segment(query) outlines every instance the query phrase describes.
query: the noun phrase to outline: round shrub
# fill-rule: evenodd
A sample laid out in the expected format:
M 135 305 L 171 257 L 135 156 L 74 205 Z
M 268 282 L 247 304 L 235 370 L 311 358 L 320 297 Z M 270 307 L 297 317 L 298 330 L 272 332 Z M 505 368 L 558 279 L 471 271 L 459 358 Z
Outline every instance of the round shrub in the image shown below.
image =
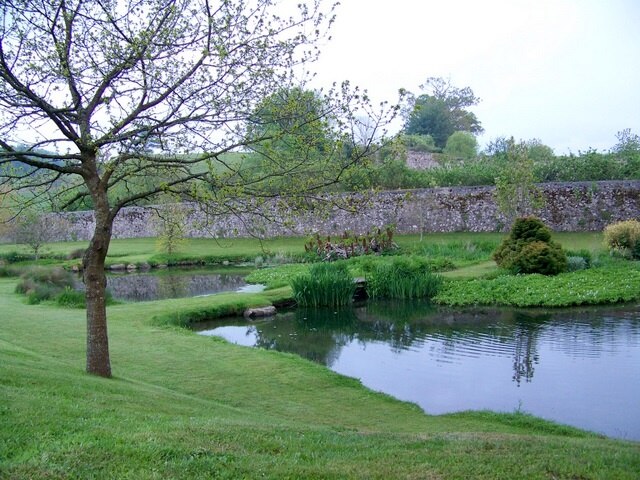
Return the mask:
M 640 259 L 640 222 L 636 220 L 629 220 L 612 224 L 607 226 L 604 231 L 604 240 L 605 244 L 612 253 L 616 253 L 631 258 Z
M 538 273 L 546 275 L 554 275 L 567 270 L 567 257 L 561 246 L 551 239 L 551 231 L 540 219 L 533 217 L 524 217 L 516 219 L 509 236 L 505 239 L 494 253 L 493 258 L 500 267 L 515 273 Z
M 519 273 L 537 273 L 545 275 L 555 275 L 567 270 L 567 258 L 561 247 L 557 243 L 553 242 L 531 241 L 533 242 L 526 243 L 514 260 L 514 266 Z

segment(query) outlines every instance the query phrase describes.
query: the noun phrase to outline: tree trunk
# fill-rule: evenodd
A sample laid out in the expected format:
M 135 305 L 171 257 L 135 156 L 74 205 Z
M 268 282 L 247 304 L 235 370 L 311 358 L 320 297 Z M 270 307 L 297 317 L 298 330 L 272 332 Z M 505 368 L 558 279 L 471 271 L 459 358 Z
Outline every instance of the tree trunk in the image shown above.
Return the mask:
M 109 352 L 106 309 L 106 288 L 105 261 L 111 237 L 112 223 L 108 207 L 104 205 L 96 205 L 95 211 L 96 223 L 94 234 L 83 260 L 83 275 L 86 291 L 87 336 L 86 369 L 88 373 L 104 377 L 111 377 L 111 370 Z

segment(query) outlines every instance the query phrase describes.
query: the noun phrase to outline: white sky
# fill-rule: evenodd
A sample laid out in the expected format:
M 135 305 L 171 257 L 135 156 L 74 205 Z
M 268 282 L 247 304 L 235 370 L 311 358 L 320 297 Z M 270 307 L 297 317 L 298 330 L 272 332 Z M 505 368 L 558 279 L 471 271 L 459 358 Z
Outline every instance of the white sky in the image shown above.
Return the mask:
M 427 77 L 446 77 L 457 87 L 469 86 L 482 101 L 473 109 L 486 131 L 479 139 L 481 145 L 498 136 L 513 136 L 517 139 L 539 139 L 560 154 L 593 148 L 604 151 L 616 144 L 615 134 L 626 127 L 640 135 L 640 0 L 342 0 L 332 32 L 332 40 L 322 47 L 322 57 L 313 69 L 318 72 L 317 86 L 346 80 L 367 89 L 374 99 L 396 101 L 399 87 L 419 94 L 419 86 Z

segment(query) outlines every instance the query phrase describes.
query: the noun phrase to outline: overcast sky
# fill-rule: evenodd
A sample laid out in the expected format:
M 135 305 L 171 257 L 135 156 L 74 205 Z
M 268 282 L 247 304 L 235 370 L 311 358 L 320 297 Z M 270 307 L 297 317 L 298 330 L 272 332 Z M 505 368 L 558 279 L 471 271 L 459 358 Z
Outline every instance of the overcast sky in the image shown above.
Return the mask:
M 593 148 L 606 151 L 616 143 L 615 133 L 628 127 L 640 135 L 640 0 L 365 0 L 342 0 L 332 32 L 332 40 L 322 47 L 322 58 L 315 66 L 319 76 L 314 83 L 327 85 L 333 81 L 348 80 L 367 89 L 376 100 L 395 101 L 400 87 L 419 94 L 419 86 L 427 77 L 446 77 L 457 87 L 469 86 L 482 101 L 473 109 L 486 131 L 479 139 L 481 145 L 498 136 L 513 136 L 517 139 L 539 139 L 560 154 Z

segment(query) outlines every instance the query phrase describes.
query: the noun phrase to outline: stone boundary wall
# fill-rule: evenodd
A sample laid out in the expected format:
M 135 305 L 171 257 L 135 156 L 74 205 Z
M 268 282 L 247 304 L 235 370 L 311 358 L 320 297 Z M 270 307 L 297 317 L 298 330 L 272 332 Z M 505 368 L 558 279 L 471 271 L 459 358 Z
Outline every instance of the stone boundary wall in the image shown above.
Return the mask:
M 335 207 L 325 211 L 305 211 L 299 214 L 277 213 L 275 203 L 267 205 L 267 211 L 275 215 L 277 222 L 268 222 L 258 216 L 208 215 L 195 204 L 183 204 L 187 237 L 244 237 L 255 235 L 266 237 L 293 235 L 304 235 L 316 232 L 323 234 L 338 234 L 346 230 L 361 233 L 380 226 L 395 224 L 397 233 L 444 232 L 466 231 L 479 232 L 505 231 L 508 222 L 498 211 L 493 197 L 494 187 L 459 187 L 377 192 L 354 213 Z M 540 185 L 546 198 L 545 207 L 534 213 L 541 218 L 555 231 L 601 231 L 608 223 L 640 217 L 640 181 L 610 181 L 604 182 L 554 183 Z M 113 231 L 114 238 L 154 237 L 158 234 L 159 223 L 158 208 L 130 207 L 122 210 L 116 218 Z M 93 211 L 50 214 L 60 226 L 57 240 L 89 240 L 94 228 Z M 347 199 L 355 197 L 344 195 L 338 198 Z

